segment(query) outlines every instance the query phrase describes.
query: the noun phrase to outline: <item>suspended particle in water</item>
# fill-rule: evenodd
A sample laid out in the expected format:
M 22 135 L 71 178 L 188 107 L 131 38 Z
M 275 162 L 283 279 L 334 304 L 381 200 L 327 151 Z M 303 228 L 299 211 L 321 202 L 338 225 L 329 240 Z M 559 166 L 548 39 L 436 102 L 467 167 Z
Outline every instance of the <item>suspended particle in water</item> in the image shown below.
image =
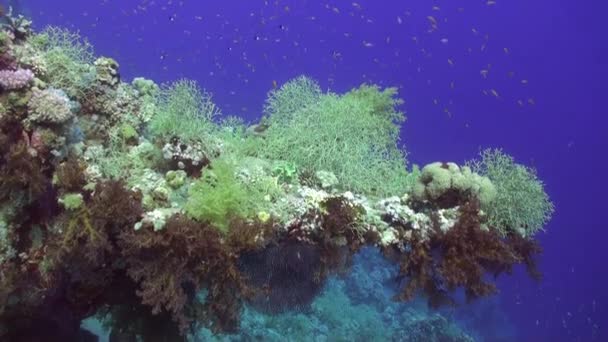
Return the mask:
M 437 20 L 432 16 L 427 16 L 427 20 L 428 20 L 431 27 L 429 30 L 429 32 L 432 32 L 438 29 Z

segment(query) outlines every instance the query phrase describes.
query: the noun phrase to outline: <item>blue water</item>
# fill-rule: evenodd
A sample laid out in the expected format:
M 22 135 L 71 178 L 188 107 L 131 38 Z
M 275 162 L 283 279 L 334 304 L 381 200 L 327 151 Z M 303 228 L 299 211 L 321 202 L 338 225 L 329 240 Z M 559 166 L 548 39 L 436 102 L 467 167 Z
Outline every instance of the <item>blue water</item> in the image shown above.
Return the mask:
M 508 341 L 608 341 L 608 287 L 605 215 L 608 163 L 604 157 L 608 148 L 608 128 L 604 97 L 608 90 L 608 42 L 604 25 L 606 9 L 597 1 L 498 0 L 494 1 L 266 1 L 256 0 L 190 1 L 100 0 L 96 1 L 36 0 L 21 2 L 21 10 L 32 17 L 37 28 L 53 24 L 80 31 L 95 46 L 96 54 L 110 56 L 119 62 L 123 81 L 141 75 L 160 83 L 186 77 L 194 79 L 211 92 L 224 113 L 239 115 L 253 121 L 259 118 L 266 92 L 301 73 L 318 80 L 323 88 L 341 93 L 364 82 L 399 87 L 408 118 L 401 133 L 412 163 L 424 164 L 438 160 L 461 162 L 475 156 L 481 147 L 502 147 L 519 161 L 535 166 L 557 208 L 555 216 L 539 237 L 544 250 L 539 263 L 545 279 L 537 285 L 518 269 L 513 276 L 499 278 L 500 295 L 475 307 L 457 309 L 455 316 L 462 317 L 471 312 L 494 312 L 491 323 L 472 320 L 468 325 L 460 319 L 462 326 L 487 337 L 503 329 Z

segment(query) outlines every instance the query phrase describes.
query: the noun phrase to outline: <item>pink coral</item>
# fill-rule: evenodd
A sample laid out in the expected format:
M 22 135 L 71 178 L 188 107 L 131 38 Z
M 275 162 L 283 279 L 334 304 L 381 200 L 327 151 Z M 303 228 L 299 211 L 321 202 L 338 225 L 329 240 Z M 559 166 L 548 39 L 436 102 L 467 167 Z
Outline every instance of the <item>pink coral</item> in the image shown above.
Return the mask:
M 27 86 L 34 78 L 34 74 L 31 70 L 27 69 L 20 69 L 14 70 L 0 70 L 0 85 L 3 89 L 10 90 L 14 90 L 23 88 Z

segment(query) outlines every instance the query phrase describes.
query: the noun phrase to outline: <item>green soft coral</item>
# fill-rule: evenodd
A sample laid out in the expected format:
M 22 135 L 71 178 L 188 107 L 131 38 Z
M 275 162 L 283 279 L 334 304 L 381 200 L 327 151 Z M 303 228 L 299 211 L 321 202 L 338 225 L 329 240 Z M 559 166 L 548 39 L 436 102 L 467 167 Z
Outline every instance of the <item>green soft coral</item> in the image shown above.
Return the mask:
M 199 87 L 195 81 L 183 79 L 163 87 L 160 93 L 158 105 L 156 114 L 152 118 L 150 124 L 150 131 L 153 136 L 163 139 L 169 139 L 177 136 L 185 141 L 205 140 L 217 128 L 212 119 L 221 114 L 219 108 L 212 102 L 211 95 Z
M 232 217 L 237 217 L 244 218 L 253 214 L 255 210 L 250 203 L 249 193 L 236 177 L 234 165 L 228 160 L 224 159 L 217 159 L 211 164 L 209 168 L 203 171 L 203 176 L 190 187 L 189 193 L 189 197 L 186 203 L 185 208 L 187 215 L 196 220 L 209 222 L 218 229 L 223 232 L 227 232 L 229 228 L 229 222 Z
M 50 85 L 55 88 L 64 90 L 69 96 L 79 98 L 83 97 L 86 89 L 95 80 L 95 70 L 91 65 L 94 59 L 93 47 L 87 40 L 82 38 L 79 34 L 59 27 L 49 26 L 39 34 L 35 35 L 30 41 L 36 50 L 39 51 L 45 71 L 43 79 Z
M 272 171 L 273 176 L 278 177 L 278 181 L 284 183 L 292 183 L 297 177 L 298 172 L 297 167 L 294 163 L 278 161 L 274 163 Z
M 302 96 L 311 100 L 301 101 L 307 105 L 297 109 L 286 105 L 273 105 L 268 118 L 270 125 L 263 139 L 258 139 L 253 153 L 260 157 L 275 160 L 281 160 L 295 164 L 302 170 L 329 171 L 335 174 L 339 181 L 346 189 L 380 196 L 405 190 L 407 173 L 406 168 L 405 152 L 398 147 L 399 126 L 405 119 L 404 115 L 395 108 L 403 102 L 395 97 L 397 92 L 395 88 L 380 89 L 374 86 L 364 85 L 343 95 L 326 94 L 315 97 L 310 87 L 298 86 L 303 81 L 296 79 L 293 87 L 280 87 L 291 96 L 301 96 L 293 89 L 301 89 Z M 283 97 L 279 91 L 271 93 L 272 104 Z
M 66 209 L 69 210 L 76 210 L 82 207 L 84 203 L 84 200 L 82 194 L 78 193 L 68 193 L 61 197 L 58 202 Z
M 481 208 L 488 214 L 488 224 L 497 229 L 503 234 L 513 231 L 523 236 L 532 236 L 544 227 L 550 219 L 554 211 L 554 206 L 544 188 L 543 182 L 537 178 L 535 169 L 515 163 L 513 157 L 506 154 L 499 149 L 486 149 L 480 153 L 480 159 L 468 162 L 473 171 L 489 178 L 496 188 L 497 195 L 492 204 Z

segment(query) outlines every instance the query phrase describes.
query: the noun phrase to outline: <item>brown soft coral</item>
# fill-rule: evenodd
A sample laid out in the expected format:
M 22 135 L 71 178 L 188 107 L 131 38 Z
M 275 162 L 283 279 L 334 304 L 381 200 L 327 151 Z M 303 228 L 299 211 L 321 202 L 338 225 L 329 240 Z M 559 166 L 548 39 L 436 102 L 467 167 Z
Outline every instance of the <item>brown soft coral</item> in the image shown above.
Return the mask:
M 63 190 L 67 192 L 79 192 L 86 185 L 85 170 L 84 164 L 71 155 L 67 160 L 63 162 L 56 168 L 55 175 L 55 185 Z
M 275 223 L 272 218 L 265 222 L 258 220 L 246 220 L 242 218 L 236 217 L 230 220 L 230 228 L 226 238 L 226 242 L 235 253 L 239 253 L 261 250 L 272 241 L 276 240 L 278 233 L 275 227 Z
M 450 291 L 458 287 L 464 287 L 467 299 L 472 299 L 496 293 L 496 286 L 483 280 L 484 274 L 489 273 L 496 276 L 504 272 L 509 272 L 514 264 L 524 261 L 517 254 L 494 230 L 484 230 L 480 228 L 478 209 L 475 205 L 469 205 L 463 207 L 461 212 L 462 216 L 458 223 L 446 233 L 432 240 L 433 247 L 438 249 L 442 257 L 438 265 L 438 271 Z
M 91 314 L 105 298 L 109 287 L 115 277 L 119 255 L 116 240 L 119 232 L 125 230 L 132 230 L 134 225 L 140 218 L 142 212 L 139 194 L 126 189 L 120 181 L 107 181 L 98 183 L 93 193 L 85 195 L 85 203 L 77 210 L 63 212 L 54 223 L 58 229 L 51 229 L 48 236 L 45 263 L 48 271 L 53 272 L 57 278 L 61 280 L 65 289 L 63 294 L 65 302 L 69 304 L 72 310 L 82 315 Z
M 124 183 L 120 181 L 111 180 L 97 184 L 92 196 L 89 206 L 92 220 L 94 225 L 115 232 L 123 228 L 127 227 L 131 228 L 140 218 L 142 214 L 141 199 L 141 194 L 127 189 Z
M 23 191 L 27 194 L 30 201 L 46 190 L 49 181 L 44 172 L 46 168 L 40 159 L 32 154 L 28 146 L 25 142 L 20 142 L 11 146 L 9 150 L 0 160 L 0 200 L 11 199 L 19 192 Z
M 110 253 L 115 249 L 114 239 L 121 230 L 131 230 L 135 223 L 140 219 L 142 212 L 140 194 L 125 188 L 123 183 L 119 181 L 106 181 L 97 184 L 93 193 L 87 199 L 82 207 L 76 211 L 64 213 L 61 219 L 63 228 L 61 235 L 61 245 L 66 254 L 72 254 L 83 256 L 93 264 L 102 263 L 105 258 L 105 254 Z
M 216 331 L 230 331 L 237 328 L 240 308 L 239 294 L 244 290 L 240 275 L 236 267 L 236 256 L 232 254 L 223 240 L 222 234 L 212 227 L 191 220 L 182 215 L 175 215 L 168 220 L 164 230 L 155 232 L 151 229 L 143 228 L 139 231 L 127 230 L 121 233 L 118 242 L 126 262 L 128 275 L 140 284 L 139 294 L 143 303 L 152 306 L 153 313 L 159 313 L 163 310 L 169 311 L 183 333 L 190 326 L 195 312 L 199 315 L 211 320 L 213 324 L 211 328 Z M 208 290 L 204 306 L 197 305 L 196 295 L 203 287 Z
M 467 300 L 494 294 L 497 290 L 494 284 L 483 279 L 489 273 L 495 277 L 504 272 L 509 273 L 515 264 L 524 263 L 528 268 L 532 275 L 537 275 L 534 265 L 533 256 L 541 251 L 536 242 L 513 236 L 504 239 L 494 230 L 481 229 L 478 205 L 474 202 L 469 202 L 462 206 L 460 220 L 451 229 L 444 233 L 438 232 L 429 240 L 413 239 L 406 253 L 401 254 L 401 275 L 408 278 L 407 283 L 401 293 L 396 298 L 400 300 L 409 300 L 413 298 L 417 290 L 423 290 L 428 296 L 429 304 L 434 307 L 454 303 L 449 293 L 460 287 L 464 288 Z

